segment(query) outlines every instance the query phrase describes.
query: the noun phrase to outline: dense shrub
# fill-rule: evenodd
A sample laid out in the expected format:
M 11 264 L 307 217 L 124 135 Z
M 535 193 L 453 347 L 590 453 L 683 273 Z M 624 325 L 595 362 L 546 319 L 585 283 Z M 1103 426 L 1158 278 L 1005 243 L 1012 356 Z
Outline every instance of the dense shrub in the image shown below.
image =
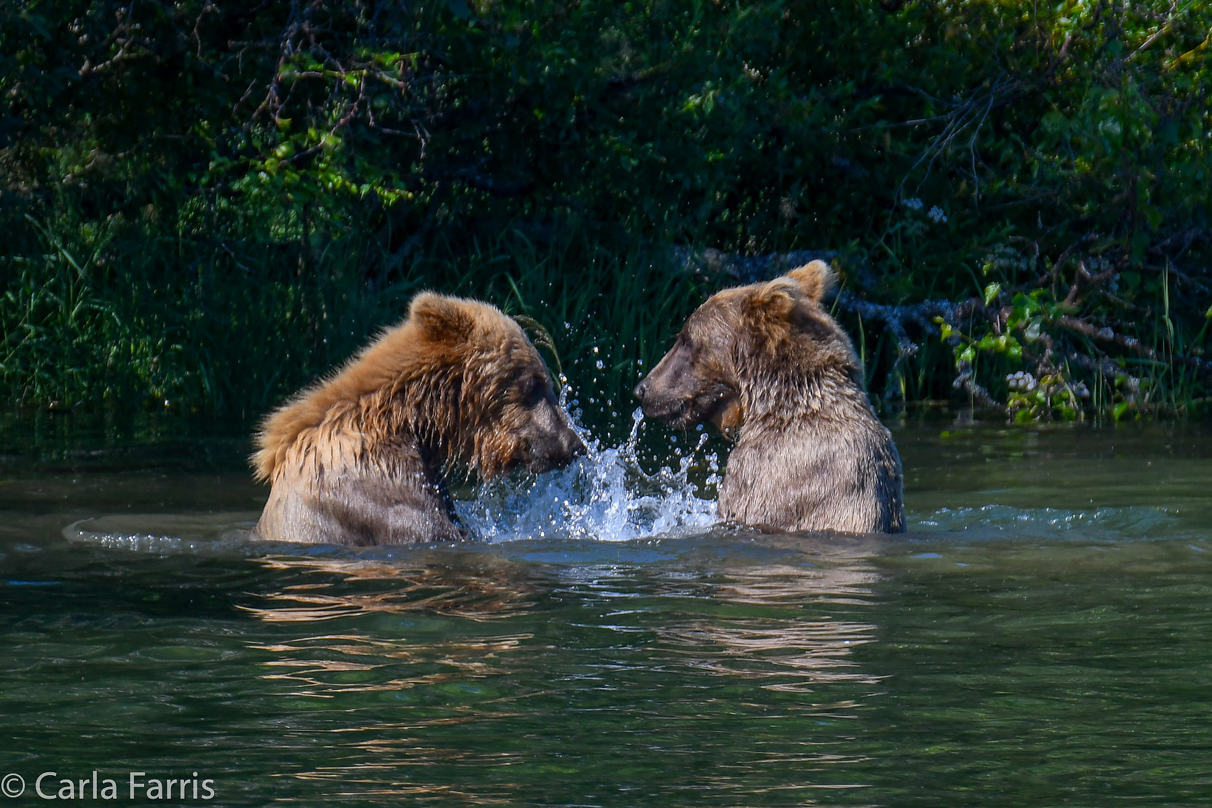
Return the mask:
M 486 297 L 543 322 L 578 389 L 615 405 L 635 376 L 636 361 L 658 357 L 671 330 L 727 274 L 687 272 L 673 245 L 748 255 L 806 249 L 835 251 L 848 288 L 839 305 L 863 345 L 874 390 L 888 400 L 954 397 L 1010 406 L 1022 418 L 1181 409 L 1205 395 L 1210 192 L 1209 9 L 1205 4 L 938 2 L 636 2 L 320 0 L 253 4 L 19 0 L 0 11 L 0 267 L 4 275 L 0 372 L 14 402 L 67 405 L 135 399 L 190 408 L 258 411 L 350 351 L 422 285 Z M 941 300 L 962 304 L 931 316 L 887 307 Z

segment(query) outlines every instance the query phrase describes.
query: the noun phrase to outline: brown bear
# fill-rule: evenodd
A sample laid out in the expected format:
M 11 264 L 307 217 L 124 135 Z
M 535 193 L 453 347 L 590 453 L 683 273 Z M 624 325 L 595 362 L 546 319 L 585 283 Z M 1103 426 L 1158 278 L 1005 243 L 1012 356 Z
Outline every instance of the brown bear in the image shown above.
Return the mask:
M 258 478 L 273 485 L 255 532 L 258 537 L 275 540 L 355 545 L 405 544 L 463 540 L 443 476 L 455 464 L 465 464 L 486 479 L 520 466 L 537 473 L 567 465 L 586 450 L 557 401 L 545 364 L 517 323 L 486 303 L 423 292 L 412 301 L 407 319 L 372 342 L 335 375 L 306 390 L 267 417 L 256 439 L 258 450 L 251 459 Z
M 819 302 L 836 280 L 829 266 L 816 260 L 772 281 L 724 290 L 712 296 L 688 318 L 673 347 L 634 390 L 646 414 L 681 429 L 710 421 L 735 441 L 717 497 L 720 518 L 736 523 L 783 531 L 834 531 L 852 533 L 893 533 L 905 530 L 901 461 L 889 432 L 879 421 L 864 390 L 862 367 L 849 338 Z

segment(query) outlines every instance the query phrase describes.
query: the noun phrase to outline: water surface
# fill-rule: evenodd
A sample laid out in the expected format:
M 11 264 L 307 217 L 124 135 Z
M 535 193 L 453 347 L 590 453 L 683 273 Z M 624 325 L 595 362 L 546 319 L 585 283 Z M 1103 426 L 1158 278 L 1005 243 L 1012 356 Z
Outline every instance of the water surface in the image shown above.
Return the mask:
M 1208 805 L 1212 787 L 1212 432 L 1196 426 L 1031 429 L 939 424 L 898 427 L 894 432 L 905 461 L 911 534 L 892 538 L 760 534 L 711 528 L 710 471 L 701 452 L 653 477 L 623 447 L 594 470 L 479 493 L 460 508 L 486 539 L 468 546 L 348 550 L 250 542 L 244 534 L 266 497 L 244 469 L 245 440 L 220 431 L 76 429 L 9 423 L 0 465 L 0 774 L 20 773 L 28 788 L 13 804 L 37 804 L 35 777 L 115 779 L 121 804 L 164 804 L 127 792 L 128 775 L 213 781 L 215 805 L 300 805 L 841 806 Z

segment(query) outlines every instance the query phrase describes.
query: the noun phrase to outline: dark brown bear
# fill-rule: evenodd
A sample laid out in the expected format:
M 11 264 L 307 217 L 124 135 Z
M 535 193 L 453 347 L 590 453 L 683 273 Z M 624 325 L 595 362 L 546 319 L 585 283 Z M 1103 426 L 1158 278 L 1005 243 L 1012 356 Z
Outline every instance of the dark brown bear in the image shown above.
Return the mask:
M 406 544 L 464 539 L 443 481 L 444 472 L 455 463 L 465 463 L 486 479 L 520 466 L 537 473 L 566 465 L 586 450 L 556 401 L 547 368 L 519 325 L 495 308 L 480 302 L 423 293 L 414 298 L 407 319 L 369 345 L 337 374 L 307 390 L 269 416 L 257 438 L 258 450 L 252 459 L 258 478 L 272 483 L 271 494 L 254 531 L 261 539 L 355 545 Z
M 724 290 L 712 296 L 688 318 L 674 346 L 634 391 L 646 414 L 681 429 L 711 421 L 735 442 L 719 492 L 719 515 L 726 521 L 784 531 L 902 532 L 905 528 L 901 463 L 889 431 L 880 423 L 864 391 L 861 365 L 846 334 L 819 302 L 834 282 L 833 272 L 823 262 L 815 261 L 770 282 Z

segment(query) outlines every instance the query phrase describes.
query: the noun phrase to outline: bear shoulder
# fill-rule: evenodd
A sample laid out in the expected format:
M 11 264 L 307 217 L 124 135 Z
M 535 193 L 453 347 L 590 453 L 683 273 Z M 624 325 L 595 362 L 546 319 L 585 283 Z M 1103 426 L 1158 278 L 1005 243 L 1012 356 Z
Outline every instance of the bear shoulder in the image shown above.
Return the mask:
M 305 431 L 319 427 L 339 404 L 355 405 L 369 395 L 407 380 L 432 374 L 436 369 L 458 363 L 464 347 L 480 333 L 498 335 L 500 340 L 524 336 L 516 324 L 490 304 L 423 291 L 412 300 L 407 317 L 397 325 L 386 330 L 334 374 L 305 389 L 266 418 L 256 437 L 256 450 L 251 459 L 257 479 L 271 480 L 287 453 Z
M 401 360 L 407 358 L 415 341 L 414 328 L 406 321 L 384 333 L 373 343 L 354 357 L 338 372 L 305 389 L 269 415 L 264 421 L 255 439 L 257 450 L 251 458 L 257 479 L 270 480 L 287 453 L 303 432 L 320 426 L 337 405 L 355 403 L 364 396 L 391 384 L 401 371 Z

